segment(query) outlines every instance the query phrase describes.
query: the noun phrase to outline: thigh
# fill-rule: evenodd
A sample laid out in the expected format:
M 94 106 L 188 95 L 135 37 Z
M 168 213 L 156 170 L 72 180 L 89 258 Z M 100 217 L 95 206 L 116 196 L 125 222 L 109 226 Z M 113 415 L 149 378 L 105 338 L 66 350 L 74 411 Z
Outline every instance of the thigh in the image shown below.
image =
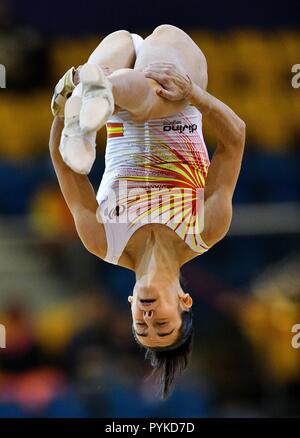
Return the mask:
M 96 64 L 101 67 L 106 67 L 112 71 L 124 68 L 133 68 L 136 58 L 135 50 L 131 34 L 127 31 L 123 30 L 120 30 L 106 36 L 101 42 L 91 55 L 88 61 L 90 63 Z
M 153 33 L 147 38 L 145 40 L 140 50 L 136 60 L 134 69 L 142 69 L 151 63 L 163 61 L 173 63 L 175 64 L 186 72 L 196 84 L 205 89 L 207 85 L 207 65 L 205 56 L 200 49 L 186 33 L 177 27 L 169 25 L 162 25 L 155 29 Z
M 89 57 L 88 63 L 95 64 L 104 69 L 108 69 L 110 73 L 123 69 L 133 69 L 136 59 L 136 55 L 132 37 L 130 33 L 124 30 L 120 30 L 112 33 L 105 37 Z M 78 84 L 71 95 L 75 96 L 82 96 L 82 85 Z

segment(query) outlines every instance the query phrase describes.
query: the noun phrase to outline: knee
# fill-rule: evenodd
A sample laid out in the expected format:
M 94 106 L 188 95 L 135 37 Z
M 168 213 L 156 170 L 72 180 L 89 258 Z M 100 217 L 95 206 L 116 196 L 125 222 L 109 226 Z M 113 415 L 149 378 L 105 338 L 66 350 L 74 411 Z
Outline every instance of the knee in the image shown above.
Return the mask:
M 131 33 L 129 31 L 125 30 L 120 30 L 116 31 L 110 34 L 110 36 L 112 36 L 125 37 L 125 38 L 127 37 L 131 38 Z
M 155 28 L 153 32 L 154 35 L 170 33 L 176 34 L 184 32 L 181 29 L 175 26 L 167 24 L 163 24 Z
M 132 39 L 131 34 L 129 31 L 125 30 L 119 30 L 110 34 L 106 37 L 108 40 L 113 42 L 116 41 L 123 41 L 124 44 L 127 41 L 131 43 L 132 45 Z

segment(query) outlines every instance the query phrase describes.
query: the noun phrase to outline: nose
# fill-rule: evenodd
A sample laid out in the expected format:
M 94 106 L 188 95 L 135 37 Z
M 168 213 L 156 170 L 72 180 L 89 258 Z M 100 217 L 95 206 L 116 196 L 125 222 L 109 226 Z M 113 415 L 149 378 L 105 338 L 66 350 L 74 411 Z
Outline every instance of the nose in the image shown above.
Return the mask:
M 151 320 L 153 316 L 153 311 L 151 310 L 147 310 L 149 311 L 144 311 L 143 314 L 145 320 Z

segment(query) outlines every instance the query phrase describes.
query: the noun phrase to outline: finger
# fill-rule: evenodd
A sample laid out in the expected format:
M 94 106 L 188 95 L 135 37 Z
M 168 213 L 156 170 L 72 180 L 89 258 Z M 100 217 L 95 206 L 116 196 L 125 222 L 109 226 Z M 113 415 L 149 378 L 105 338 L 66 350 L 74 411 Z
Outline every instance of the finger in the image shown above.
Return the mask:
M 149 63 L 146 67 L 147 68 L 148 66 L 153 67 L 158 67 L 156 66 L 161 67 L 159 66 L 164 67 L 175 67 L 175 64 L 167 62 L 151 62 L 153 63 Z
M 144 71 L 151 71 L 160 72 L 164 72 L 168 74 L 171 74 L 176 73 L 176 70 L 175 70 L 170 67 L 166 65 L 152 65 L 154 66 L 149 66 L 144 69 Z
M 185 76 L 177 71 L 171 70 L 166 67 L 158 66 L 156 67 L 148 68 L 143 71 L 144 75 L 154 74 L 161 75 L 161 79 L 166 81 L 167 80 L 183 82 L 183 81 L 186 82 L 187 80 Z
M 154 64 L 150 64 L 146 66 L 143 70 L 144 71 L 157 71 L 161 72 L 162 71 L 166 72 L 170 74 L 170 72 L 176 72 L 176 70 L 173 65 L 166 63 L 156 63 Z
M 167 80 L 168 80 L 163 74 L 154 72 L 150 71 L 152 72 L 149 72 L 145 73 L 145 77 L 151 79 L 152 79 L 158 82 L 162 85 L 166 85 Z
M 166 72 L 165 71 L 164 68 L 154 67 L 153 68 L 145 69 L 144 72 L 145 74 L 152 73 L 162 74 Z
M 158 88 L 156 92 L 159 96 L 164 98 L 168 100 L 176 100 L 176 99 L 173 94 L 169 91 L 162 88 Z

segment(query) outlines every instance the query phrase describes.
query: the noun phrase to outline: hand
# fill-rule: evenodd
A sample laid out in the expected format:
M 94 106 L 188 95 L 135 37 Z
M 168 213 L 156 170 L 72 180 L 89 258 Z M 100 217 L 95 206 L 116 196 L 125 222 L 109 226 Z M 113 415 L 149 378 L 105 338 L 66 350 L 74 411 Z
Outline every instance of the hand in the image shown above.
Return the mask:
M 149 64 L 143 71 L 146 78 L 152 79 L 158 82 L 162 86 L 157 91 L 158 95 L 172 101 L 177 101 L 182 100 L 188 98 L 192 91 L 192 81 L 186 73 L 182 71 L 174 64 L 162 62 L 158 62 Z

